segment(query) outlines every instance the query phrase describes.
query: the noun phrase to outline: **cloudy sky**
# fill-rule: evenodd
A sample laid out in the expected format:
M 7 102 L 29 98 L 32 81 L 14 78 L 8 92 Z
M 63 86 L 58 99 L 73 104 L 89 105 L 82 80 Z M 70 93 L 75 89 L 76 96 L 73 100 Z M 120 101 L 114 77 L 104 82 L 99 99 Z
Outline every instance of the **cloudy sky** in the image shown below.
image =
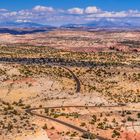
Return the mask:
M 113 19 L 113 20 L 122 18 L 130 18 L 130 19 L 134 17 L 136 18 L 140 18 L 140 0 L 1 0 L 0 3 L 0 22 L 30 22 L 34 22 L 43 24 L 47 24 L 58 25 L 70 23 L 85 23 L 100 19 L 100 18 Z

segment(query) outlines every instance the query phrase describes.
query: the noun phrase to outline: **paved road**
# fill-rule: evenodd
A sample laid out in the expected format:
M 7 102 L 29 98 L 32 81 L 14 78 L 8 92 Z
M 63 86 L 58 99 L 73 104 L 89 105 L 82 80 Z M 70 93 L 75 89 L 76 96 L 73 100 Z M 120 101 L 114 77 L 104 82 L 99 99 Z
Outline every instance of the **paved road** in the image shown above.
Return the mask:
M 68 123 L 54 118 L 48 117 L 50 116 L 41 115 L 37 113 L 31 109 L 27 109 L 29 110 L 26 110 L 26 112 L 32 115 L 47 119 L 61 124 L 71 128 L 84 134 L 85 133 L 87 133 L 91 135 L 94 135 L 96 139 L 103 140 L 108 140 L 106 138 L 93 134 L 92 133 L 85 130 L 79 127 Z
M 124 107 L 128 106 L 125 104 L 121 104 L 123 105 L 113 105 L 99 106 L 87 106 L 83 105 L 82 107 L 82 105 L 76 106 L 78 105 L 74 106 L 76 105 L 70 106 L 57 106 L 51 107 L 53 106 L 45 107 L 39 107 L 27 109 L 31 111 L 36 110 L 49 108 L 50 109 L 64 108 L 74 108 L 72 107 L 81 108 L 87 108 L 85 107 L 90 108 L 113 108 L 117 107 L 115 108 L 120 107 Z
M 75 74 L 74 74 L 72 70 L 71 70 L 67 67 L 63 65 L 59 64 L 55 62 L 57 60 L 53 59 L 49 58 L 51 59 L 47 58 L 46 59 L 40 58 L 41 59 L 37 58 L 8 58 L 2 57 L 4 58 L 0 58 L 0 62 L 7 62 L 14 63 L 29 64 L 46 64 L 52 66 L 56 66 L 61 67 L 69 71 L 74 79 L 76 83 L 76 91 L 77 93 L 80 92 L 81 88 L 81 85 L 79 80 Z
M 69 71 L 74 79 L 76 83 L 76 93 L 79 93 L 81 89 L 81 85 L 80 81 L 76 75 L 74 74 L 72 70 L 71 70 L 67 67 L 60 65 L 59 66 Z
M 127 107 L 127 104 L 120 104 L 122 105 L 117 105 L 113 106 L 109 105 L 111 106 L 64 106 L 50 107 L 46 107 L 32 108 L 25 110 L 26 112 L 32 115 L 33 115 L 43 118 L 48 119 L 52 121 L 56 122 L 71 128 L 82 133 L 88 133 L 94 135 L 97 139 L 102 140 L 107 140 L 106 138 L 99 136 L 96 135 L 91 133 L 84 129 L 74 125 L 68 123 L 61 120 L 55 119 L 56 118 L 51 118 L 51 117 L 39 114 L 34 111 L 36 111 L 42 109 L 46 109 L 46 108 L 50 109 L 61 108 L 69 108 L 73 107 L 84 108 L 86 107 L 91 108 L 116 108 L 121 107 L 119 108 L 126 107 Z M 133 112 L 140 112 L 137 110 L 130 110 Z M 116 110 L 117 113 L 119 111 L 117 110 Z M 116 111 L 115 110 L 113 111 L 114 112 Z
M 99 136 L 96 135 L 91 133 L 84 129 L 74 125 L 68 123 L 54 118 L 48 117 L 50 116 L 46 116 L 36 113 L 35 111 L 42 109 L 46 109 L 46 108 L 50 109 L 54 108 L 52 109 L 59 108 L 63 108 L 78 107 L 85 108 L 86 106 L 56 106 L 58 107 L 43 107 L 39 108 L 41 107 L 37 108 L 32 108 L 25 110 L 26 112 L 32 115 L 34 115 L 42 118 L 49 119 L 49 120 L 54 121 L 61 124 L 71 128 L 82 133 L 88 133 L 94 135 L 95 135 L 96 138 L 100 140 L 108 140 L 106 138 Z M 124 107 L 125 105 L 125 104 L 120 106 L 119 105 L 113 106 L 102 106 L 105 107 Z M 99 107 L 97 106 L 88 106 L 86 107 Z M 99 108 L 101 108 L 100 106 Z
M 13 63 L 30 64 L 46 64 L 50 65 L 49 64 L 53 66 L 59 66 L 63 68 L 64 68 L 70 72 L 76 82 L 77 88 L 76 87 L 76 92 L 80 92 L 81 87 L 80 82 L 76 75 L 68 68 L 64 66 L 63 67 L 63 62 L 62 60 L 56 64 L 56 60 L 54 59 L 48 58 L 44 59 L 34 58 L 27 59 L 29 58 L 0 58 L 0 62 L 9 62 Z M 41 115 L 35 112 L 35 110 L 42 109 L 44 108 L 30 108 L 32 109 L 27 109 L 26 112 L 36 116 L 48 119 L 59 123 L 69 127 L 83 133 L 86 133 L 87 131 L 81 128 L 76 126 L 60 120 L 53 118 L 52 118 L 48 116 Z M 95 64 L 93 61 L 92 63 L 88 62 L 89 63 L 83 62 L 82 61 L 78 63 L 68 62 L 67 65 L 70 66 L 76 65 L 77 66 L 109 66 L 106 64 Z M 95 135 L 97 139 L 102 140 L 107 140 L 107 139 L 100 136 L 97 136 Z M 69 107 L 98 107 L 96 106 L 66 106 Z M 123 107 L 126 105 L 122 105 L 120 106 L 105 106 L 108 107 Z M 63 108 L 63 106 L 59 107 L 43 107 L 46 108 Z M 132 66 L 134 65 L 130 65 L 120 64 L 123 66 Z M 114 66 L 118 66 L 118 64 L 114 64 Z

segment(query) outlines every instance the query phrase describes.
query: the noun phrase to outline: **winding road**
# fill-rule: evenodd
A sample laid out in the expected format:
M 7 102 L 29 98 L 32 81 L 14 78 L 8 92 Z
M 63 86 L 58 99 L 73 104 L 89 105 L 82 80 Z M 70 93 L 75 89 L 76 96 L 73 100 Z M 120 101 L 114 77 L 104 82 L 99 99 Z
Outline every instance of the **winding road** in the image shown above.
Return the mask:
M 82 133 L 82 134 L 87 133 L 85 134 L 89 134 L 89 139 L 91 134 L 92 135 L 95 136 L 96 139 L 101 140 L 108 140 L 106 138 L 96 135 L 84 129 L 82 129 L 82 128 L 71 124 L 60 120 L 58 119 L 57 119 L 47 116 L 36 113 L 35 110 L 41 109 L 43 108 L 34 108 L 30 109 L 27 109 L 26 112 L 32 115 L 47 119 L 61 124 L 73 129 Z
M 34 108 L 26 109 L 25 111 L 30 114 L 36 116 L 50 120 L 61 124 L 71 128 L 84 134 L 84 133 L 88 133 L 93 135 L 97 138 L 95 139 L 103 140 L 107 140 L 107 139 L 101 136 L 95 135 L 95 134 L 88 131 L 82 128 L 69 123 L 63 121 L 58 119 L 43 115 L 39 114 L 35 111 L 39 110 L 44 109 L 49 109 L 64 108 L 74 108 L 72 107 L 81 108 L 85 108 L 85 107 L 85 106 L 59 106 L 55 107 L 42 107 Z M 90 108 L 113 108 L 112 111 L 116 106 L 116 108 L 120 108 L 121 111 L 122 109 L 122 107 L 127 107 L 127 104 L 121 104 L 123 105 L 108 106 L 87 106 L 86 107 Z M 130 110 L 133 112 L 140 112 L 137 110 Z M 112 112 L 119 112 L 119 110 L 115 110 Z
M 61 67 L 69 71 L 71 74 L 76 83 L 76 93 L 79 93 L 81 89 L 81 85 L 80 81 L 76 75 L 74 74 L 72 70 L 71 70 L 67 67 L 60 65 L 58 66 Z
M 79 93 L 81 89 L 81 85 L 79 80 L 77 76 L 73 73 L 73 71 L 61 64 L 50 63 L 44 62 L 46 60 L 42 59 L 30 59 L 28 63 L 28 59 L 16 59 L 4 58 L 0 58 L 0 62 L 4 62 L 17 63 L 15 62 L 19 63 L 24 64 L 22 63 L 27 64 L 39 64 L 41 61 L 41 64 L 48 64 L 48 65 L 61 67 L 69 71 L 71 74 L 76 83 L 76 93 Z M 82 133 L 87 133 L 91 134 L 93 133 L 87 132 L 89 131 L 83 129 L 79 127 L 68 123 L 54 118 L 47 116 L 36 113 L 36 111 L 40 109 L 51 108 L 57 108 L 72 107 L 84 107 L 82 108 L 89 107 L 98 107 L 96 106 L 60 106 L 58 107 L 48 107 L 38 108 L 34 108 L 26 109 L 25 111 L 30 114 L 36 116 L 43 118 L 48 119 L 52 121 L 56 122 L 71 128 Z M 106 138 L 93 134 L 95 137 L 100 140 L 107 140 Z M 103 106 L 106 107 L 122 107 L 126 106 L 125 103 L 124 105 L 108 106 Z M 47 59 L 46 61 L 51 61 Z
M 80 81 L 77 77 L 73 72 L 72 70 L 71 70 L 67 67 L 63 65 L 59 64 L 55 62 L 57 60 L 50 58 L 51 59 L 47 58 L 46 59 L 40 58 L 41 59 L 37 58 L 10 58 L 2 57 L 4 58 L 0 58 L 0 62 L 6 62 L 13 63 L 28 64 L 46 64 L 50 66 L 57 66 L 67 70 L 68 71 L 69 71 L 76 83 L 76 93 L 79 93 L 81 89 L 81 85 Z

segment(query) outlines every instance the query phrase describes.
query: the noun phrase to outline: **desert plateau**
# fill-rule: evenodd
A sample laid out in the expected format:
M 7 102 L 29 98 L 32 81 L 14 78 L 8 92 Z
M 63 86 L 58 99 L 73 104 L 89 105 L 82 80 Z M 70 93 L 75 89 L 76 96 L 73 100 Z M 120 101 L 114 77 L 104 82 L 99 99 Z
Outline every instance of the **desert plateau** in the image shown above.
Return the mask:
M 92 31 L 65 29 L 57 29 L 47 32 L 43 32 L 19 35 L 15 35 L 7 33 L 0 34 L 0 140 L 83 140 L 87 139 L 106 140 L 140 140 L 140 31 L 120 31 L 114 30 L 110 31 L 106 30 Z

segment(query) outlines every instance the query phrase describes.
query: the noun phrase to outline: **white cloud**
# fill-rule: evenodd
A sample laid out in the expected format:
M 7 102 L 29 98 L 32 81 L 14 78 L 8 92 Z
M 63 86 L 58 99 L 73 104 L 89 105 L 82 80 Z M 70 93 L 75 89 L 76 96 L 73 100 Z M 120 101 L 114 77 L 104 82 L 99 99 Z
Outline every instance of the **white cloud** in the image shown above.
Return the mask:
M 94 14 L 91 14 L 86 17 L 98 17 L 102 18 L 100 17 L 105 18 L 112 18 L 110 17 L 119 18 L 128 17 L 132 17 L 132 13 L 131 15 L 130 13 L 125 11 L 115 12 L 102 11 L 102 12 Z M 136 14 L 133 14 L 133 16 L 136 16 Z
M 90 6 L 83 8 L 78 8 L 78 7 L 67 9 L 56 9 L 52 7 L 49 7 L 37 5 L 31 9 L 25 9 L 17 11 L 9 11 L 5 9 L 0 9 L 0 22 L 7 21 L 16 21 L 25 22 L 27 21 L 40 23 L 47 24 L 55 24 L 61 25 L 59 24 L 76 23 L 84 23 L 88 21 L 95 21 L 96 19 L 103 18 L 109 19 L 114 18 L 119 18 L 132 17 L 136 17 L 140 18 L 140 11 L 131 9 L 127 11 L 117 11 L 119 12 L 111 11 L 104 11 L 94 6 Z
M 68 12 L 71 14 L 83 14 L 84 10 L 81 8 L 70 8 L 72 9 L 68 9 Z
M 34 7 L 33 10 L 39 12 L 53 12 L 55 10 L 51 7 L 47 7 L 38 5 Z
M 90 6 L 86 8 L 85 11 L 86 14 L 90 14 L 100 12 L 101 10 L 94 6 Z
M 4 15 L 2 16 L 9 17 L 16 16 L 17 14 L 17 12 L 13 11 L 14 12 L 9 12 L 1 14 Z
M 0 12 L 7 12 L 9 10 L 5 9 L 0 9 Z
M 30 22 L 30 20 L 25 20 L 17 19 L 16 22 L 23 23 Z
M 34 14 L 30 11 L 26 10 L 20 10 L 22 11 L 18 11 L 18 15 L 23 16 L 27 16 L 25 17 L 29 16 L 32 16 Z

